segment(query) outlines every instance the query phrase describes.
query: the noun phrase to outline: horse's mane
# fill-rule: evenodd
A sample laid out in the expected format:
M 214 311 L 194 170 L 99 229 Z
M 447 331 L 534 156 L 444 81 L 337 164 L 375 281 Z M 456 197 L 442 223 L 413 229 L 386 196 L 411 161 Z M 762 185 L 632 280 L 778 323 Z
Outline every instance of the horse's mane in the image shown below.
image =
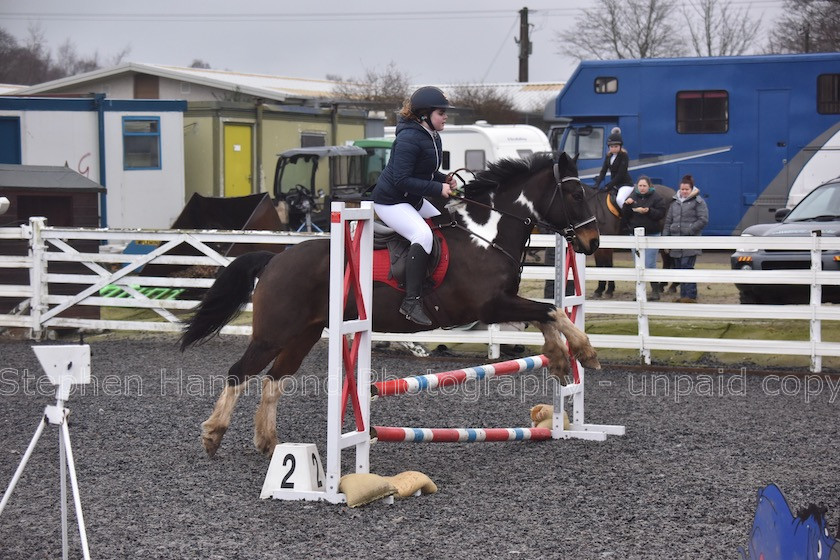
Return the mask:
M 483 194 L 489 191 L 495 190 L 501 185 L 505 184 L 515 177 L 526 174 L 536 174 L 553 165 L 552 155 L 539 153 L 524 159 L 503 159 L 490 164 L 487 170 L 479 172 L 474 180 L 466 184 L 464 188 L 467 197 Z

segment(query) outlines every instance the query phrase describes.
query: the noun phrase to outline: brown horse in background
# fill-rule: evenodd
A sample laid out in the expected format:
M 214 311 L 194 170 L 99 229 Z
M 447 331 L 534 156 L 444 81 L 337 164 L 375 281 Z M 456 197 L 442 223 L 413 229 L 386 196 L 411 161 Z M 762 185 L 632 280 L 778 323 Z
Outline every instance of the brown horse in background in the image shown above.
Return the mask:
M 611 212 L 608 206 L 607 199 L 610 191 L 598 189 L 585 184 L 586 198 L 588 203 L 594 212 L 598 223 L 600 234 L 605 235 L 621 235 L 620 226 L 620 219 Z M 613 267 L 613 248 L 599 248 L 594 254 L 596 267 Z M 612 299 L 615 288 L 615 281 L 599 281 L 596 290 L 592 293 L 592 297 L 597 298 L 607 297 Z M 655 190 L 665 201 L 667 209 L 670 205 L 676 191 L 664 185 L 654 185 Z M 669 255 L 663 251 L 660 251 L 664 269 L 672 268 L 672 261 Z M 664 218 L 659 222 L 659 231 L 663 228 Z

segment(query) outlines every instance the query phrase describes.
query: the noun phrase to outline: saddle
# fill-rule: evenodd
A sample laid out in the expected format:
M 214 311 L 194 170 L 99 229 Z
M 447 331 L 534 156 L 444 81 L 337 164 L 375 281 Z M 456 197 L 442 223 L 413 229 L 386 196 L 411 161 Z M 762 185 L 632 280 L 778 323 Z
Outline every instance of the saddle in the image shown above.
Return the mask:
M 606 202 L 608 210 L 617 218 L 621 219 L 621 213 L 617 201 L 617 191 L 612 189 L 608 193 L 606 198 Z
M 409 241 L 381 222 L 375 221 L 374 226 L 373 281 L 385 283 L 401 291 L 405 291 L 405 279 L 406 263 L 410 246 Z M 432 289 L 437 288 L 443 280 L 448 269 L 449 259 L 449 252 L 447 243 L 440 229 L 433 228 L 433 248 L 428 263 L 426 278 L 426 287 Z M 430 220 L 426 220 L 430 225 L 434 225 Z

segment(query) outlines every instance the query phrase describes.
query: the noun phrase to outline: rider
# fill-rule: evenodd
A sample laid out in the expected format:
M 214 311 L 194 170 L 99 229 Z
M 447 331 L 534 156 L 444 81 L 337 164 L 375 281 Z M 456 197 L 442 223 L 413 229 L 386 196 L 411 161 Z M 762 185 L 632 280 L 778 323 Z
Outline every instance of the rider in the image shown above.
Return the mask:
M 608 146 L 609 152 L 605 158 L 600 172 L 595 181 L 595 188 L 599 188 L 609 170 L 611 180 L 605 185 L 605 189 L 615 191 L 618 208 L 622 208 L 625 200 L 633 190 L 633 181 L 628 172 L 629 158 L 627 151 L 623 149 L 623 144 L 620 128 L 614 127 L 608 137 Z
M 456 186 L 455 180 L 438 171 L 442 162 L 442 143 L 438 132 L 442 131 L 447 119 L 446 110 L 452 107 L 441 90 L 427 85 L 416 90 L 404 104 L 400 112 L 390 159 L 379 178 L 373 192 L 374 208 L 381 220 L 410 242 L 406 272 L 406 294 L 399 311 L 409 320 L 424 326 L 432 325 L 424 311 L 421 292 L 426 273 L 428 258 L 433 246 L 432 230 L 425 220 L 441 213 L 424 197 L 429 196 L 448 198 Z

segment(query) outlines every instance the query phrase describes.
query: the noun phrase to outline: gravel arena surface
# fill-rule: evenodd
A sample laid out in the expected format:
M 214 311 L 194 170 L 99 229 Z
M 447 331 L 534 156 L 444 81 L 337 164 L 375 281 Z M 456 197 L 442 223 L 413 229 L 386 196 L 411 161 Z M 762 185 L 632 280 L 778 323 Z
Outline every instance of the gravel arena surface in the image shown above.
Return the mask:
M 90 338 L 93 383 L 69 397 L 70 432 L 92 558 L 113 559 L 443 558 L 648 559 L 673 558 L 739 558 L 738 547 L 747 545 L 759 489 L 773 481 L 781 487 L 793 511 L 812 503 L 826 503 L 831 533 L 837 525 L 840 500 L 837 377 L 763 371 L 692 374 L 609 367 L 587 373 L 587 422 L 626 425 L 627 435 L 602 442 L 567 441 L 455 444 L 377 443 L 371 450 L 371 472 L 389 476 L 409 469 L 423 471 L 438 485 L 439 493 L 351 509 L 326 503 L 258 499 L 269 461 L 252 447 L 253 416 L 259 396 L 259 382 L 252 382 L 240 401 L 217 456 L 209 460 L 199 442 L 200 424 L 210 413 L 228 367 L 245 350 L 245 337 L 220 337 L 181 354 L 173 337 L 161 335 L 103 335 Z M 373 424 L 433 427 L 527 427 L 529 407 L 550 400 L 544 371 L 431 394 L 386 398 L 373 403 Z M 48 425 L 0 521 L 0 559 L 61 557 L 57 427 Z M 52 387 L 37 381 L 45 378 L 28 341 L 0 339 L 0 486 L 4 491 L 30 442 L 44 407 L 54 402 Z M 278 433 L 283 441 L 316 442 L 325 462 L 326 393 L 321 388 L 326 378 L 327 347 L 322 341 L 307 358 L 300 373 L 306 380 L 280 399 Z M 485 359 L 417 358 L 404 353 L 376 351 L 373 358 L 376 379 L 479 365 Z M 71 501 L 70 557 L 82 557 Z M 353 451 L 347 451 L 345 472 L 350 472 Z

